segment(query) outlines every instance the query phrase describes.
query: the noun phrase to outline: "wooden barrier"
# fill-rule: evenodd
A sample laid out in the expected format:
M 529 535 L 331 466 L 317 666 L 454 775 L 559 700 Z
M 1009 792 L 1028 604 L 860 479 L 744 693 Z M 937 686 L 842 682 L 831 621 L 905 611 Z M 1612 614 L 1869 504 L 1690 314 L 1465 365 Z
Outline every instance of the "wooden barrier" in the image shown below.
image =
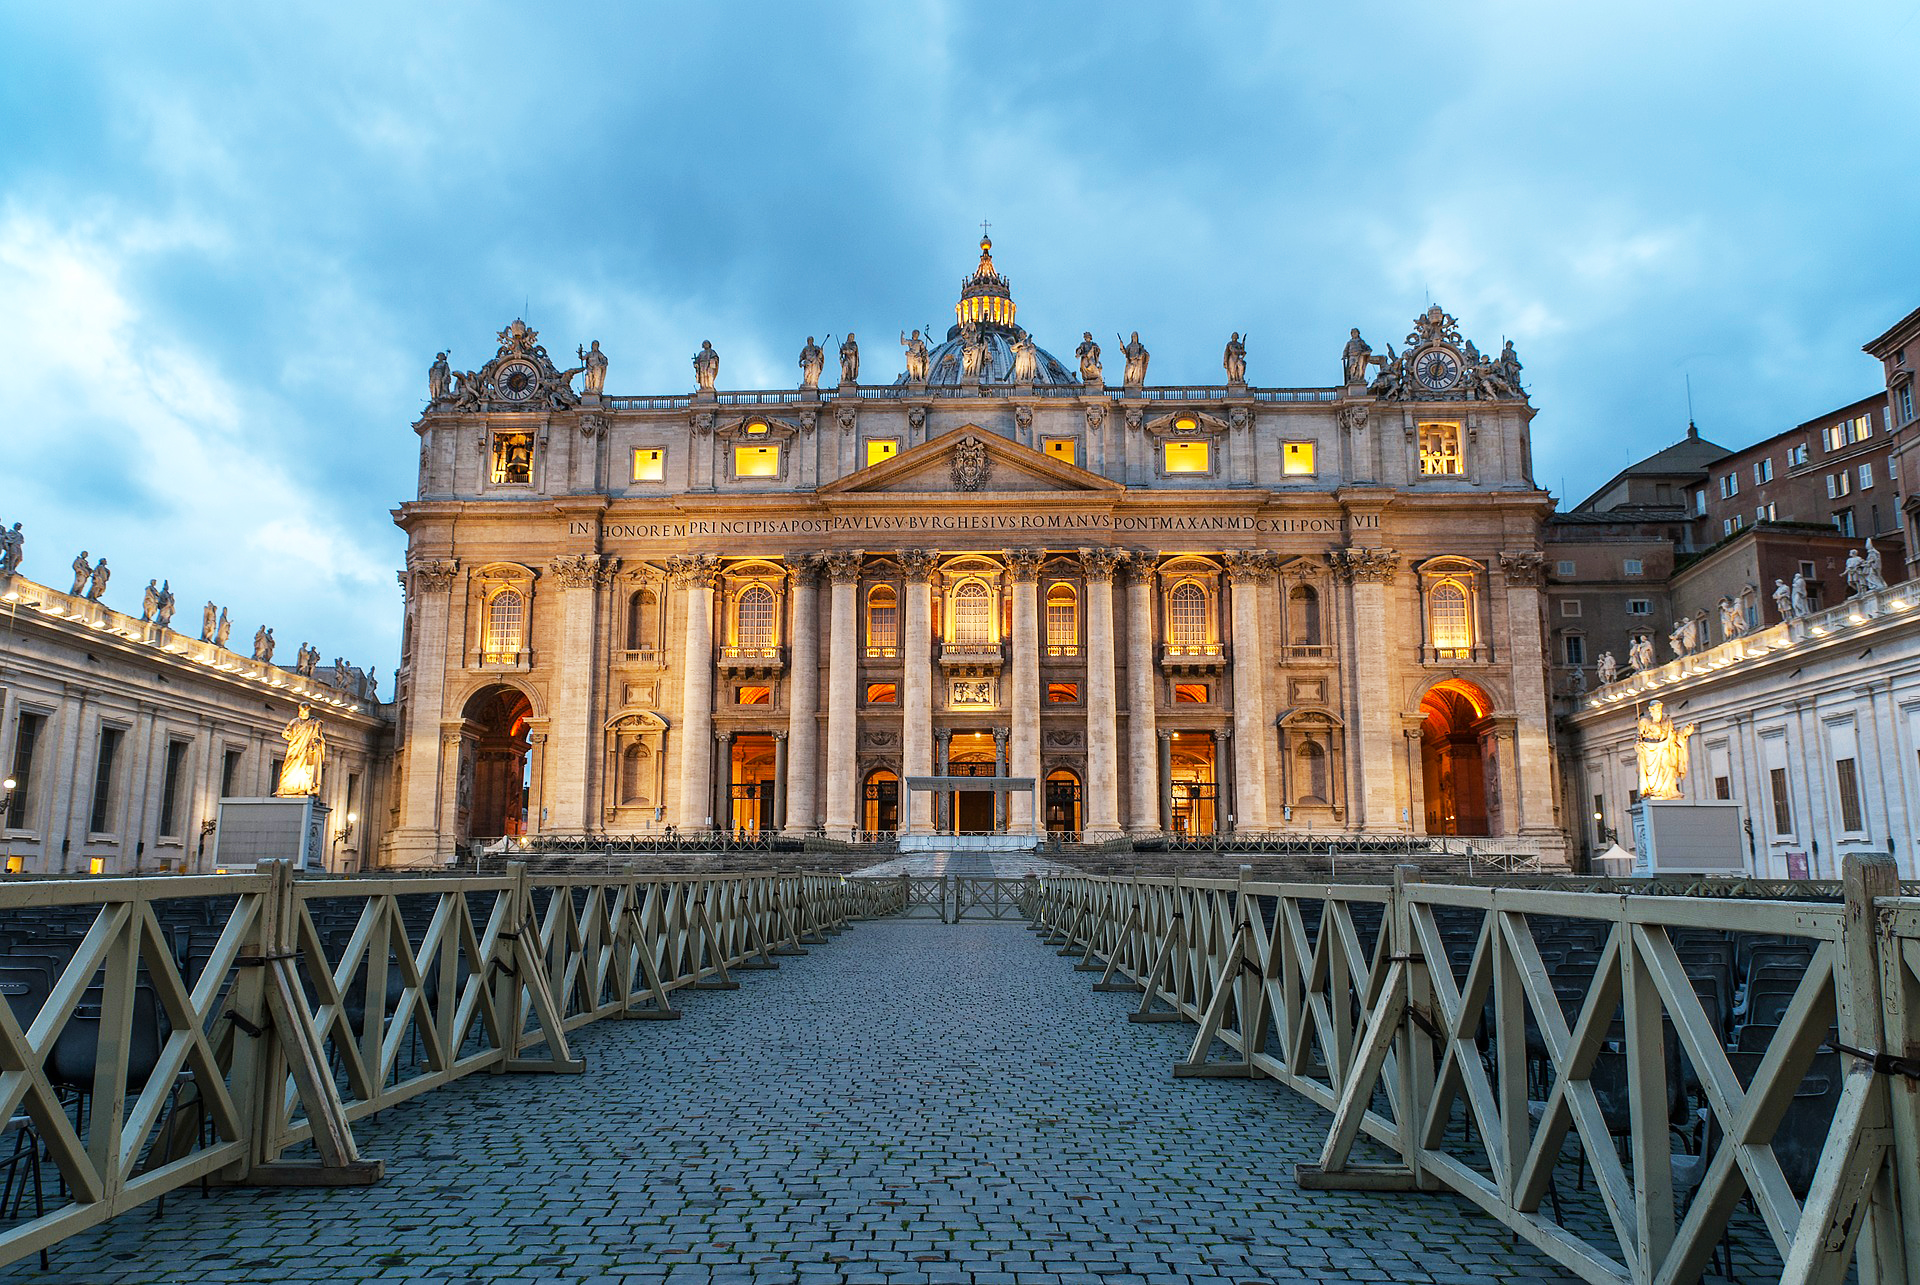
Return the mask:
M 531 878 L 522 864 L 503 876 L 294 879 L 283 863 L 250 875 L 0 883 L 0 992 L 0 1116 L 17 1135 L 0 1200 L 0 1264 L 41 1252 L 61 1239 L 197 1180 L 252 1185 L 369 1183 L 381 1177 L 381 1163 L 359 1155 L 351 1122 L 474 1073 L 581 1072 L 568 1033 L 601 1019 L 674 1019 L 673 990 L 734 986 L 732 970 L 773 967 L 859 918 L 891 911 L 890 898 L 831 875 L 780 872 L 670 877 L 630 874 Z
M 1724 1245 L 1743 1202 L 1753 1211 L 1739 1227 L 1747 1252 L 1777 1255 L 1781 1280 L 1839 1282 L 1857 1261 L 1861 1281 L 1920 1281 L 1920 900 L 1899 898 L 1890 860 L 1849 858 L 1841 902 L 1683 897 L 1423 883 L 1404 866 L 1392 886 L 1327 886 L 1242 880 L 1043 879 L 1034 926 L 1084 969 L 1101 971 L 1099 989 L 1139 992 L 1134 1021 L 1187 1020 L 1200 1028 L 1174 1075 L 1276 1078 L 1334 1115 L 1317 1164 L 1299 1168 L 1303 1187 L 1456 1192 L 1590 1282 L 1682 1282 L 1697 1279 Z M 1742 992 L 1751 1018 L 1763 983 L 1773 1023 L 1747 1022 L 1734 1049 L 1725 1032 L 1733 994 L 1714 978 L 1717 957 L 1791 955 L 1790 968 L 1749 970 Z M 1566 1165 L 1580 1171 L 1586 1208 L 1555 1179 Z M 1356 1157 L 1362 1139 L 1388 1162 Z

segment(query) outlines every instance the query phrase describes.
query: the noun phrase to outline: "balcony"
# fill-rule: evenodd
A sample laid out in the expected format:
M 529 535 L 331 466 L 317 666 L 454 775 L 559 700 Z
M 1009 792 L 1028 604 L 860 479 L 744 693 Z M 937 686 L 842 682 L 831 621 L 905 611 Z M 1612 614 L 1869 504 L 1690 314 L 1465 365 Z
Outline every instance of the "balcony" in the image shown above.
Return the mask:
M 948 642 L 943 644 L 939 660 L 943 671 L 953 676 L 985 676 L 998 674 L 1004 665 L 1004 647 L 1002 643 Z
M 1160 666 L 1168 675 L 1195 675 L 1204 676 L 1222 673 L 1227 669 L 1230 659 L 1226 646 L 1221 642 L 1169 643 L 1160 646 Z
M 720 648 L 718 667 L 721 673 L 730 676 L 777 676 L 784 672 L 786 664 L 785 649 L 777 646 L 742 646 L 728 645 Z

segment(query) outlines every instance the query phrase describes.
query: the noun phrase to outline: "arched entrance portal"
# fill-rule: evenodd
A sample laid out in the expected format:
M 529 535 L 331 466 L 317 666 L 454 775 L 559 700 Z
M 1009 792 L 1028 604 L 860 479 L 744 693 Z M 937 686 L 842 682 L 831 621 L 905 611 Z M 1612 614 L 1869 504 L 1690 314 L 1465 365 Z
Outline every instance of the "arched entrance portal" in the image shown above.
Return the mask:
M 1058 835 L 1077 835 L 1081 829 L 1081 783 L 1075 773 L 1066 769 L 1056 769 L 1048 774 L 1045 783 L 1045 821 L 1048 833 Z
M 1421 757 L 1427 834 L 1444 835 L 1491 835 L 1487 780 L 1493 753 L 1490 698 L 1474 684 L 1458 679 L 1438 683 L 1422 698 Z
M 533 711 L 528 698 L 515 688 L 494 685 L 474 694 L 463 709 L 456 810 L 456 828 L 462 840 L 483 841 L 526 832 L 529 784 L 529 751 L 528 721 Z

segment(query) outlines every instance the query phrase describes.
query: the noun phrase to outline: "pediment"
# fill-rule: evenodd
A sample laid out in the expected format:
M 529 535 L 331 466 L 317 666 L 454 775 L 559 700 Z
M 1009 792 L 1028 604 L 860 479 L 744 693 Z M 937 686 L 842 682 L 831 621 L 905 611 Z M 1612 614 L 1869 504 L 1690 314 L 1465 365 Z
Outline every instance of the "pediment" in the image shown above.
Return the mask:
M 820 487 L 819 494 L 937 493 L 942 494 L 1029 492 L 1078 493 L 1118 493 L 1126 489 L 1120 484 L 977 427 L 966 426 L 948 432 L 891 459 Z

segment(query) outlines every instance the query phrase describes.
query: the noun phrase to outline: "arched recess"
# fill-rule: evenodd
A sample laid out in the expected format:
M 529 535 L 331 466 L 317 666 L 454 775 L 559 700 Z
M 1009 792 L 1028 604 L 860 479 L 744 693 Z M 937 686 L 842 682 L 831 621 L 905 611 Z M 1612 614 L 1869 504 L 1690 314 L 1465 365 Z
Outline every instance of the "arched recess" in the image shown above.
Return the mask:
M 530 696 L 516 686 L 496 683 L 482 686 L 469 697 L 462 708 L 462 724 L 456 765 L 455 828 L 459 842 L 483 841 L 526 832 L 530 781 L 530 723 L 536 714 Z
M 535 622 L 536 576 L 531 568 L 516 563 L 500 562 L 478 567 L 469 576 L 467 600 L 467 661 L 469 668 L 527 671 L 530 667 Z
M 1345 747 L 1343 722 L 1330 710 L 1318 708 L 1298 708 L 1286 712 L 1279 718 L 1283 794 L 1294 824 L 1326 824 L 1339 820 L 1344 814 Z
M 628 710 L 609 719 L 603 728 L 606 760 L 603 795 L 607 819 L 624 827 L 646 827 L 663 819 L 666 788 L 664 742 L 669 726 L 665 719 L 651 710 Z
M 1488 781 L 1496 772 L 1493 703 L 1484 690 L 1465 679 L 1451 678 L 1436 683 L 1421 697 L 1421 757 L 1426 833 L 1444 835 L 1487 835 L 1493 832 Z
M 896 772 L 889 768 L 878 768 L 868 773 L 863 782 L 862 828 L 869 834 L 880 835 L 896 833 L 899 827 L 900 781 Z

